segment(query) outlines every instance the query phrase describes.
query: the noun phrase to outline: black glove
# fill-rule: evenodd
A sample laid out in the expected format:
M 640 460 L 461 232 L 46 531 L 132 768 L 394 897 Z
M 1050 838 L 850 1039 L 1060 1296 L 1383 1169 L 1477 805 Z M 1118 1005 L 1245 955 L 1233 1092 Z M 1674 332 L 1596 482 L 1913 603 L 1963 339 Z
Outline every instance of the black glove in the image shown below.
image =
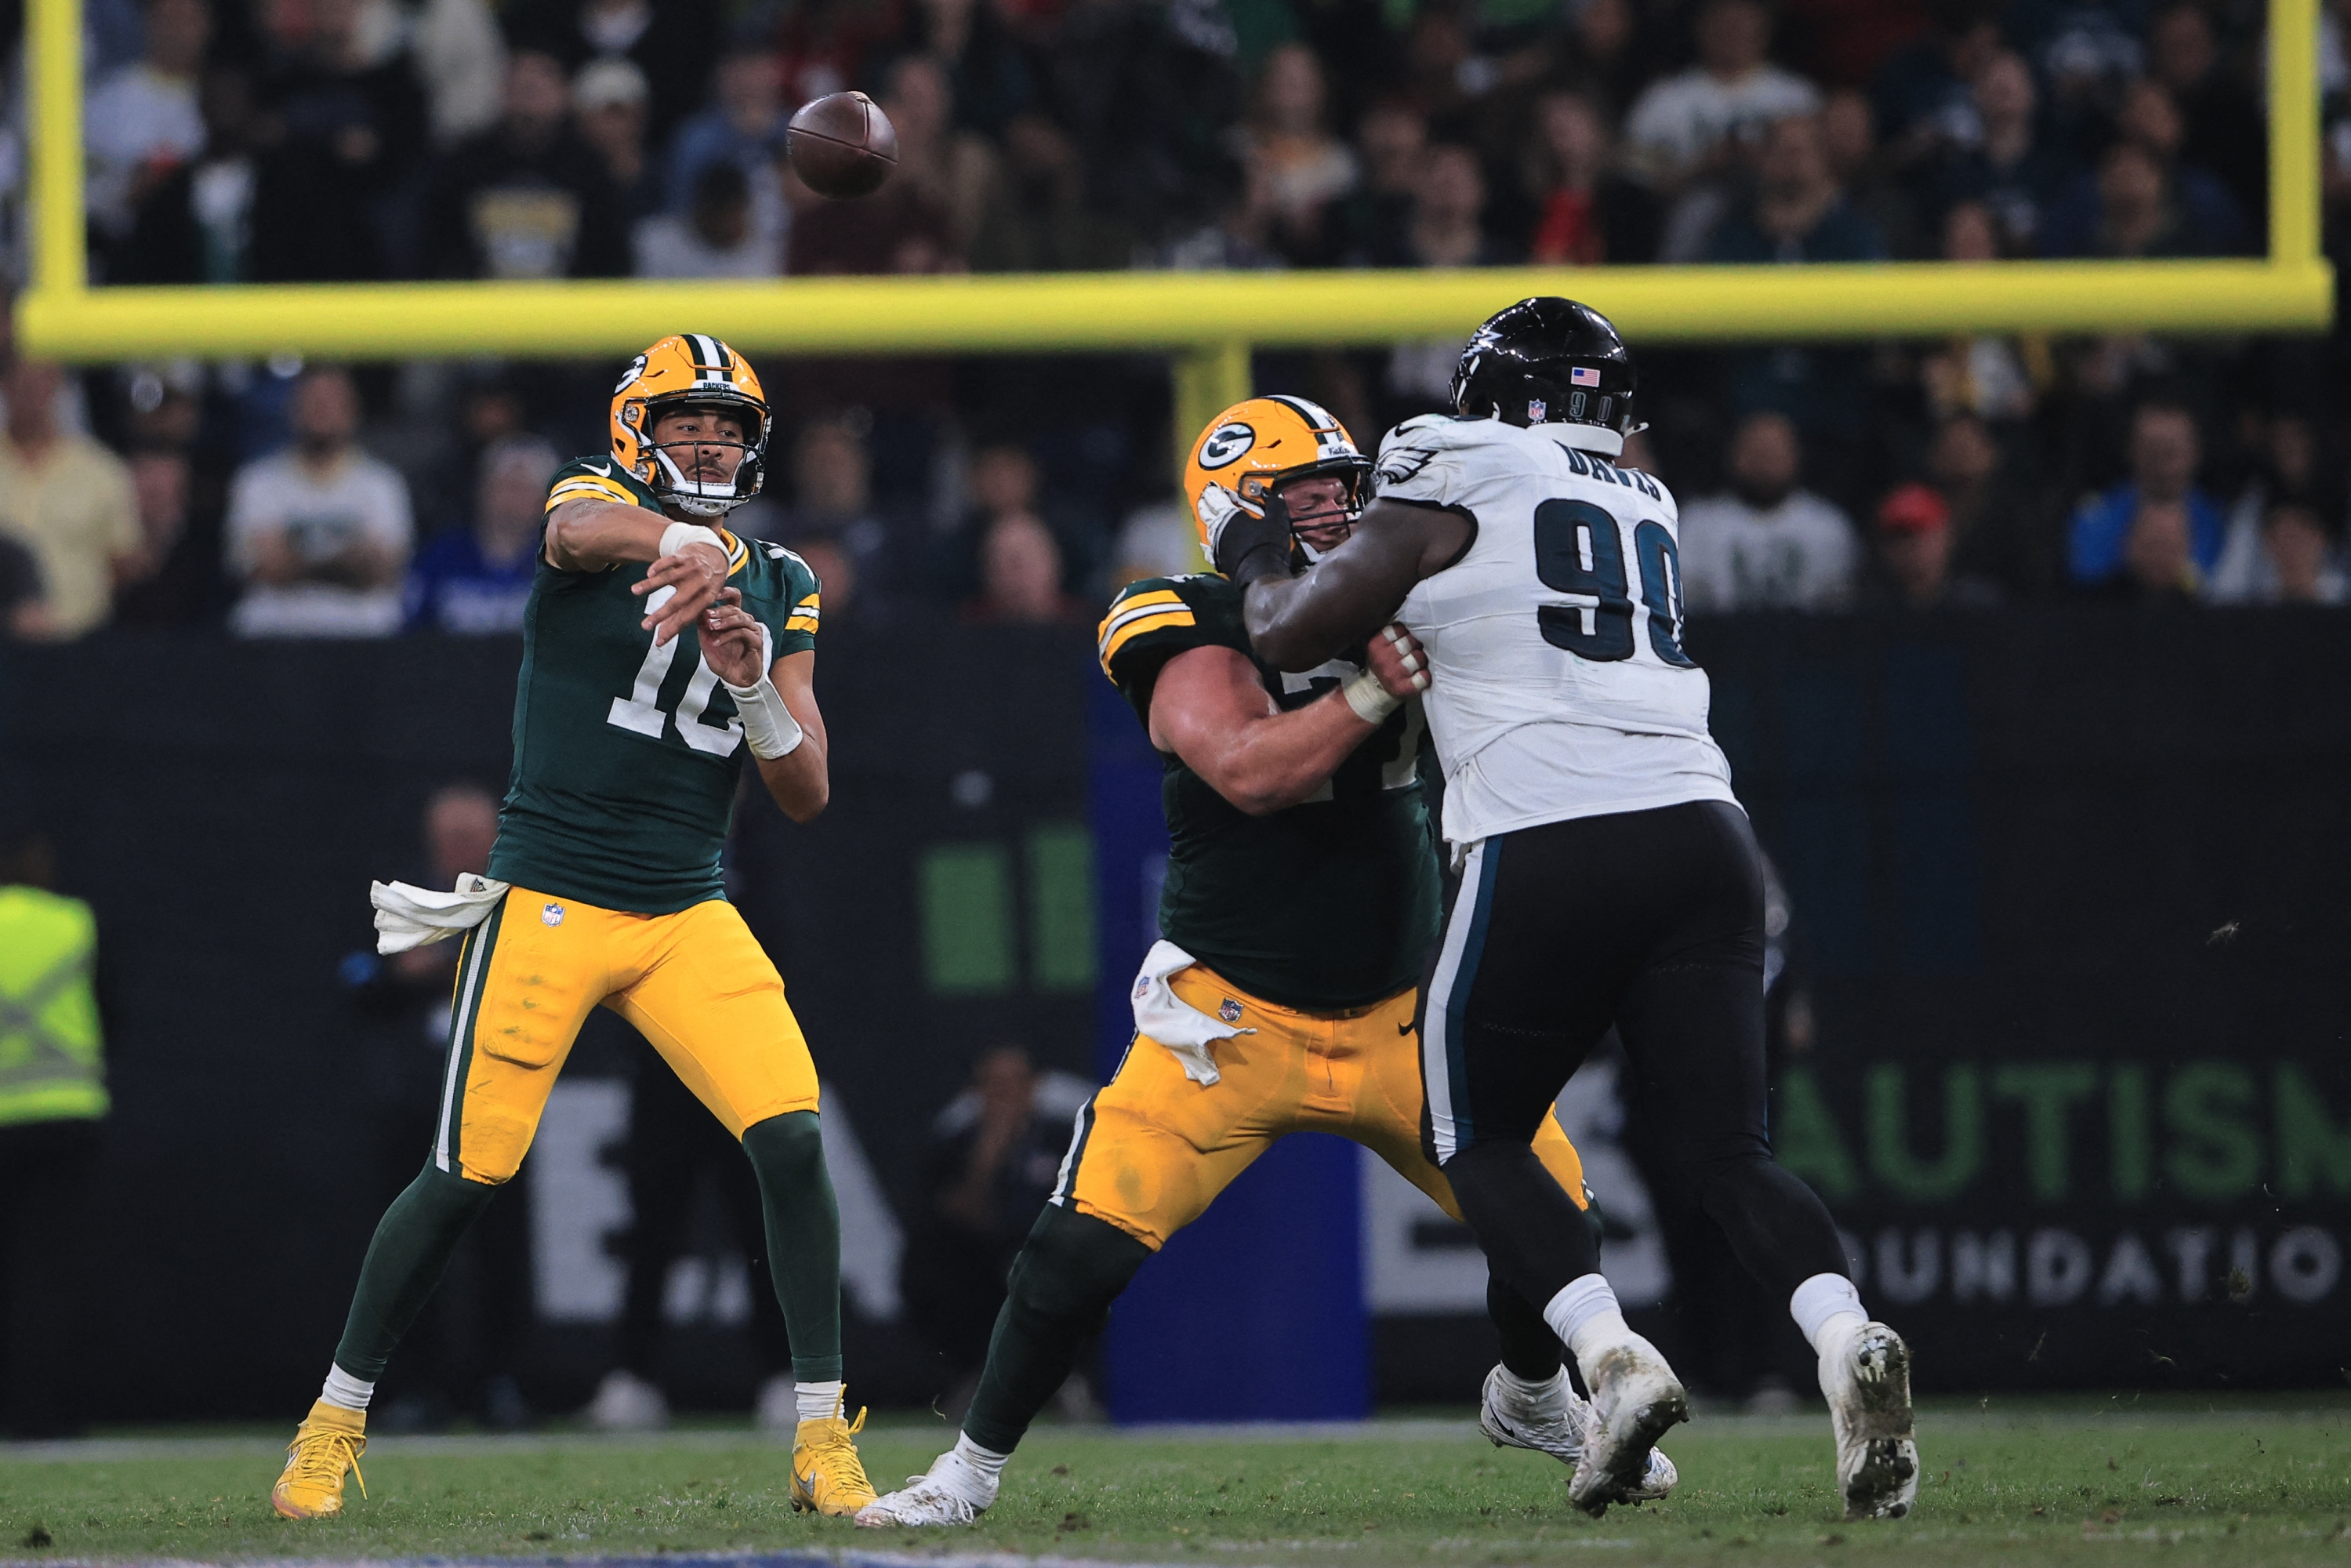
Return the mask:
M 1287 576 L 1290 573 L 1292 541 L 1291 526 L 1286 503 L 1277 493 L 1265 500 L 1261 516 L 1253 516 L 1244 509 L 1236 510 L 1218 533 L 1214 561 L 1215 568 L 1244 591 L 1255 580 L 1269 576 Z

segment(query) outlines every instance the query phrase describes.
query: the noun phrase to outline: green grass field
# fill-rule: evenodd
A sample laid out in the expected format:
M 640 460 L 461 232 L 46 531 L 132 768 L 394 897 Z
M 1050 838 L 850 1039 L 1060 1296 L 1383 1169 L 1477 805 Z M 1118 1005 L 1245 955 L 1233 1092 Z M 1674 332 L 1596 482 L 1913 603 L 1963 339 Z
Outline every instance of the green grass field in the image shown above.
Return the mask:
M 257 1438 L 149 1439 L 0 1451 L 0 1561 L 220 1562 L 293 1555 L 331 1561 L 401 1557 L 650 1557 L 657 1554 L 832 1552 L 1123 1559 L 1166 1563 L 1465 1565 L 1581 1561 L 1589 1550 L 1625 1562 L 1778 1563 L 2103 1563 L 2150 1555 L 2167 1563 L 2351 1563 L 2351 1400 L 2266 1402 L 2260 1407 L 2125 1398 L 1930 1406 L 1920 1417 L 1927 1477 L 1917 1515 L 1902 1523 L 1844 1524 L 1832 1506 L 1825 1416 L 1702 1418 L 1667 1440 L 1684 1478 L 1674 1499 L 1590 1521 L 1565 1506 L 1562 1468 L 1540 1456 L 1490 1448 L 1467 1422 L 1405 1422 L 1328 1438 L 1228 1432 L 1134 1435 L 1086 1428 L 1040 1428 L 1013 1462 L 1000 1502 L 975 1529 L 943 1533 L 864 1531 L 789 1513 L 787 1454 L 747 1433 L 709 1430 L 637 1439 L 382 1439 L 364 1461 L 371 1494 L 337 1521 L 298 1525 L 276 1520 L 265 1499 L 277 1467 L 273 1445 Z M 871 1473 L 884 1488 L 928 1464 L 946 1429 L 933 1422 L 872 1427 L 862 1442 Z

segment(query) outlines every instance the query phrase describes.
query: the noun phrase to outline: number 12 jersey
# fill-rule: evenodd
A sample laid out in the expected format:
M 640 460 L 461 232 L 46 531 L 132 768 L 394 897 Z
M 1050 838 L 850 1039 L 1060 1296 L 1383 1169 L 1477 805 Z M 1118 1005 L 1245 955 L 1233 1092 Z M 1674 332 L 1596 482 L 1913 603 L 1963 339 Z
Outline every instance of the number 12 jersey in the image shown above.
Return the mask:
M 607 909 L 649 915 L 673 913 L 723 895 L 720 859 L 747 748 L 732 701 L 703 656 L 693 627 L 657 649 L 641 621 L 665 595 L 635 596 L 648 565 L 632 561 L 596 571 L 564 571 L 549 564 L 541 551 L 528 600 L 513 729 L 513 766 L 488 871 L 496 878 Z M 767 625 L 774 658 L 812 648 L 819 618 L 819 583 L 802 559 L 783 547 L 722 534 L 730 554 L 728 585 L 741 591 L 744 608 Z M 659 511 L 652 492 L 625 469 L 606 459 L 581 459 L 559 469 L 551 484 L 548 509 L 575 499 L 602 500 Z
M 1541 823 L 1712 800 L 1734 802 L 1727 761 L 1708 731 L 1708 679 L 1684 650 L 1677 505 L 1662 484 L 1590 448 L 1618 444 L 1614 434 L 1574 423 L 1519 428 L 1496 420 L 1427 416 L 1403 423 L 1383 442 L 1375 476 L 1379 497 L 1454 509 L 1474 521 L 1475 538 L 1459 559 L 1411 591 L 1397 617 L 1421 641 L 1432 665 L 1426 719 L 1447 779 L 1443 836 L 1458 844 Z

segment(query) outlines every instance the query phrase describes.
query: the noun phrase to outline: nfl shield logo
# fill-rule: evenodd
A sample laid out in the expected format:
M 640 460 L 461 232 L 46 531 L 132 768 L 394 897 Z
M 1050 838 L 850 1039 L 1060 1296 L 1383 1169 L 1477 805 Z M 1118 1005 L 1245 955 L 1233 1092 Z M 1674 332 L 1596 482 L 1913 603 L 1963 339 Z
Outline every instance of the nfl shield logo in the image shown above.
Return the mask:
M 562 923 L 565 914 L 564 906 L 558 903 L 549 902 L 544 905 L 541 916 L 543 924 L 550 927 L 558 926 Z
M 1531 424 L 1544 423 L 1547 417 L 1547 402 L 1543 400 L 1537 399 L 1528 402 L 1528 420 Z
M 1231 1024 L 1238 1023 L 1242 1016 L 1243 1011 L 1241 1004 L 1236 998 L 1227 998 L 1221 1001 L 1218 1010 L 1218 1016 L 1225 1023 Z

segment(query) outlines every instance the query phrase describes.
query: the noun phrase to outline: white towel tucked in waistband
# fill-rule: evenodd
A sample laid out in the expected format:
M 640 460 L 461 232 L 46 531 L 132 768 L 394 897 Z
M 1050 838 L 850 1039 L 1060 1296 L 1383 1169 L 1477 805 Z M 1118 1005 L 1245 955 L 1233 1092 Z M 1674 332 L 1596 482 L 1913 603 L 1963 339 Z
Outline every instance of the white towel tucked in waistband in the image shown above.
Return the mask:
M 400 882 L 370 883 L 380 954 L 392 955 L 436 942 L 470 929 L 486 920 L 508 891 L 511 884 L 475 873 L 460 873 L 455 890 L 445 893 L 423 889 Z
M 1134 1016 L 1138 1031 L 1168 1049 L 1178 1059 L 1187 1078 L 1205 1086 L 1217 1083 L 1221 1076 L 1208 1048 L 1214 1041 L 1256 1032 L 1255 1029 L 1235 1029 L 1187 1004 L 1175 994 L 1168 981 L 1176 974 L 1195 965 L 1195 958 L 1176 945 L 1164 939 L 1155 943 L 1146 956 L 1132 992 Z

